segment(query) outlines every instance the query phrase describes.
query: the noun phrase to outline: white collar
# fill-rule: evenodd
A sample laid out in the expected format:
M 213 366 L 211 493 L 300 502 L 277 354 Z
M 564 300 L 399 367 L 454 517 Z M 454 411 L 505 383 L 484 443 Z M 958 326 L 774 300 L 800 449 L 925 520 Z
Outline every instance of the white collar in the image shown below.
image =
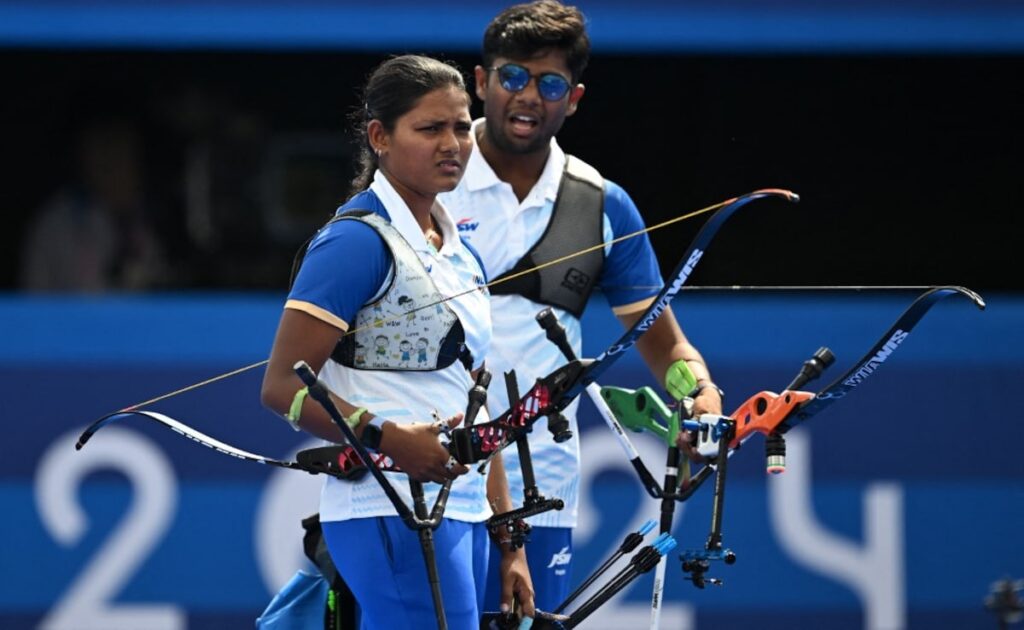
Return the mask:
M 377 168 L 369 188 L 377 195 L 389 214 L 392 225 L 412 247 L 416 251 L 432 253 L 433 247 L 424 235 L 422 230 L 407 205 L 382 172 Z M 454 221 L 446 207 L 438 200 L 431 212 L 439 227 L 444 244 L 439 253 L 443 255 L 451 255 L 460 246 L 459 235 Z
M 540 177 L 524 201 L 524 205 L 539 205 L 544 201 L 552 201 L 556 198 L 563 171 L 565 167 L 566 156 L 554 137 L 550 140 L 550 150 L 548 159 Z M 476 145 L 476 134 L 485 121 L 484 117 L 473 121 L 472 135 L 474 147 L 467 164 L 466 172 L 464 176 L 466 188 L 470 191 L 482 190 L 503 183 L 483 156 Z M 532 198 L 535 202 L 529 204 Z

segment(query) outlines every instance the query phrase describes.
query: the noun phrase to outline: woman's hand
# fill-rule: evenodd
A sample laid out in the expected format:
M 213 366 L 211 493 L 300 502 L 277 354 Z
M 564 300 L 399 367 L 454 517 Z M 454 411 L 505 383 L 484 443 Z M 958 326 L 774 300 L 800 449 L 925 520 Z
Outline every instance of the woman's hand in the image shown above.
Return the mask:
M 457 462 L 437 439 L 446 426 L 450 429 L 460 425 L 464 415 L 459 413 L 444 421 L 429 424 L 425 423 L 399 424 L 392 422 L 384 422 L 381 436 L 380 451 L 388 456 L 405 472 L 414 480 L 440 483 L 457 477 L 469 471 L 468 467 Z
M 532 618 L 535 614 L 534 597 L 534 591 L 524 549 L 521 547 L 515 551 L 507 551 L 507 545 L 502 545 L 502 555 L 500 572 L 502 583 L 500 606 L 502 613 L 512 610 L 514 601 L 518 603 L 523 616 Z

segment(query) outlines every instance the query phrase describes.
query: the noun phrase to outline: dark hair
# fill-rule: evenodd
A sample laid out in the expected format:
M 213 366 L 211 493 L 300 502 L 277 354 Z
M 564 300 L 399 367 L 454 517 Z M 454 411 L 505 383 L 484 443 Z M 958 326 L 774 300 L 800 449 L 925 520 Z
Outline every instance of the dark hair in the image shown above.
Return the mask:
M 585 19 L 581 11 L 574 6 L 564 5 L 556 0 L 539 0 L 532 2 L 514 5 L 506 9 L 491 21 L 484 33 L 482 54 L 484 67 L 491 67 L 498 56 L 513 59 L 529 59 L 548 48 L 564 51 L 573 84 L 579 80 L 590 58 L 590 42 L 586 30 Z
M 359 148 L 357 159 L 359 172 L 351 183 L 350 197 L 364 190 L 369 186 L 378 163 L 367 136 L 367 125 L 373 119 L 379 120 L 387 131 L 392 131 L 397 120 L 415 107 L 420 98 L 437 89 L 450 86 L 466 91 L 465 79 L 455 64 L 420 55 L 403 55 L 388 59 L 382 63 L 371 73 L 363 90 L 362 105 L 352 114 L 353 128 Z

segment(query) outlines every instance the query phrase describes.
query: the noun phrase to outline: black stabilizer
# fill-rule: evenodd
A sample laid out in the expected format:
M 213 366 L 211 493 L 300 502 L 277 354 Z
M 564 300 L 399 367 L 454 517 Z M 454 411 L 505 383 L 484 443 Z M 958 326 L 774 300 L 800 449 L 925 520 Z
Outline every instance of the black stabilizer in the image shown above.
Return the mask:
M 548 415 L 548 429 L 556 443 L 561 443 L 573 438 L 573 433 L 569 428 L 569 422 L 565 416 L 558 412 L 553 412 Z
M 449 445 L 449 452 L 462 464 L 467 465 L 475 462 L 475 451 L 473 447 L 471 432 L 467 430 L 474 424 L 478 411 L 486 404 L 487 390 L 491 381 L 491 373 L 482 369 L 478 374 L 476 382 L 467 395 L 469 400 L 462 427 L 453 431 L 451 435 L 451 441 Z
M 536 321 L 545 331 L 547 339 L 556 345 L 568 361 L 577 360 L 577 356 L 568 342 L 565 328 L 561 325 L 556 316 L 550 308 L 545 308 L 537 314 Z M 573 438 L 573 433 L 569 428 L 569 421 L 560 413 L 555 412 L 548 415 L 548 429 L 556 443 L 561 443 Z
M 829 348 L 822 346 L 811 357 L 804 362 L 799 372 L 785 389 L 792 391 L 800 389 L 807 383 L 820 377 L 826 369 L 835 362 L 835 357 Z M 769 472 L 777 473 L 785 470 L 785 455 L 786 449 L 783 435 L 790 428 L 785 422 L 766 438 L 765 447 L 766 465 Z
M 491 374 L 486 370 L 481 369 L 474 385 L 470 390 L 468 394 L 469 401 L 464 418 L 463 426 L 468 427 L 472 426 L 479 411 L 486 402 L 487 394 L 487 390 L 491 381 Z
M 826 347 L 821 347 L 809 359 L 805 361 L 799 373 L 785 389 L 788 390 L 796 390 L 802 387 L 807 383 L 821 376 L 824 371 L 835 362 L 835 357 L 831 350 Z
M 766 437 L 765 446 L 766 463 L 768 471 L 772 473 L 781 472 L 785 467 L 786 446 L 784 436 L 774 431 Z
M 555 344 L 567 359 L 571 361 L 577 358 L 567 339 L 565 328 L 561 325 L 556 316 L 550 308 L 545 308 L 537 314 L 536 319 L 538 323 L 546 332 L 547 339 Z

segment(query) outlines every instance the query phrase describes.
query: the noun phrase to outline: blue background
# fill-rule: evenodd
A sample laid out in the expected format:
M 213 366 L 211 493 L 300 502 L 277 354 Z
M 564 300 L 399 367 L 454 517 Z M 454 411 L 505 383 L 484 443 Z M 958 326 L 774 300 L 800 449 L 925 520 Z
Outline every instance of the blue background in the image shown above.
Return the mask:
M 72 47 L 217 48 L 384 50 L 415 48 L 455 51 L 476 51 L 485 25 L 507 2 L 465 0 L 425 3 L 410 0 L 371 3 L 312 0 L 285 2 L 278 0 L 220 0 L 215 2 L 119 0 L 86 3 L 70 0 L 0 1 L 0 44 L 16 46 Z M 767 3 L 748 0 L 695 1 L 641 0 L 627 3 L 611 0 L 584 0 L 577 3 L 587 15 L 596 52 L 683 52 L 722 51 L 745 52 L 800 51 L 856 52 L 871 51 L 908 52 L 931 51 L 1003 53 L 1024 50 L 1024 11 L 1015 0 L 914 0 L 895 3 L 859 0 L 784 0 Z
M 266 468 L 207 450 L 153 423 L 130 420 L 100 431 L 79 454 L 66 441 L 97 416 L 265 358 L 279 315 L 282 295 L 200 294 L 195 295 L 93 298 L 0 297 L 3 444 L 0 496 L 4 504 L 0 628 L 34 627 L 67 594 L 139 496 L 127 479 L 169 465 L 170 492 L 153 497 L 168 510 L 153 548 L 140 555 L 138 568 L 127 568 L 108 606 L 175 606 L 192 628 L 248 627 L 292 569 L 268 570 L 268 557 L 284 547 L 298 549 L 299 519 L 315 509 L 315 501 L 287 506 L 295 512 L 276 516 L 294 528 L 266 539 L 258 530 L 270 496 L 290 495 L 278 484 L 319 485 L 304 473 Z M 1014 394 L 1024 370 L 1024 298 L 997 293 L 983 313 L 958 296 L 938 303 L 887 363 L 850 396 L 792 433 L 789 476 L 802 467 L 812 480 L 811 513 L 818 526 L 858 547 L 865 544 L 864 497 L 879 484 L 895 491 L 903 517 L 894 522 L 903 552 L 881 563 L 904 571 L 901 628 L 979 628 L 996 626 L 982 603 L 994 579 L 1024 576 L 1024 468 L 1018 449 L 1024 435 Z M 683 581 L 676 561 L 668 564 L 667 614 L 682 610 L 680 627 L 715 628 L 865 627 L 866 602 L 845 581 L 800 561 L 791 546 L 812 545 L 805 531 L 779 531 L 770 518 L 771 493 L 764 472 L 760 437 L 732 458 L 725 512 L 724 541 L 740 558 L 733 567 L 714 567 L 726 586 L 699 591 Z M 686 291 L 674 308 L 727 394 L 730 410 L 758 391 L 783 387 L 816 348 L 827 344 L 839 358 L 820 386 L 857 360 L 909 304 L 915 292 L 814 293 Z M 576 558 L 577 578 L 599 564 L 630 527 L 657 515 L 658 503 L 645 495 L 606 429 L 584 405 L 584 509 Z M 276 458 L 287 458 L 305 440 L 258 405 L 260 368 L 152 406 L 229 444 Z M 126 464 L 86 471 L 63 483 L 85 515 L 80 538 L 63 545 L 33 496 L 47 474 L 71 468 L 117 434 L 115 427 L 141 440 L 142 449 L 126 449 Z M 651 577 L 645 576 L 586 627 L 645 626 Z M 674 532 L 683 547 L 699 547 L 705 540 L 709 517 L 710 486 L 679 509 Z M 600 300 L 585 315 L 586 354 L 592 356 L 617 336 L 617 325 Z M 603 382 L 631 387 L 650 383 L 645 367 L 631 352 L 612 369 Z M 664 454 L 652 436 L 636 435 L 632 441 L 648 455 L 647 465 L 660 479 Z M 807 441 L 811 456 L 796 462 L 794 443 Z

